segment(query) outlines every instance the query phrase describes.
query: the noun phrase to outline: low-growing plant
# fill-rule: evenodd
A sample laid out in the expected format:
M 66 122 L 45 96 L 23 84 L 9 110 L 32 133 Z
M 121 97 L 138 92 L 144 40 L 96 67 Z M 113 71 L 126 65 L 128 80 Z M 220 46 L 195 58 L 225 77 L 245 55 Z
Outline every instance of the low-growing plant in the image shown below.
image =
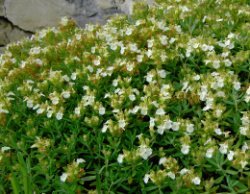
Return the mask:
M 213 193 L 248 193 L 250 186 L 249 162 L 250 158 L 250 81 L 250 41 L 249 37 L 250 22 L 249 0 L 158 0 L 153 7 L 140 2 L 134 5 L 134 13 L 130 16 L 120 15 L 112 18 L 104 26 L 88 24 L 84 29 L 77 27 L 74 21 L 68 18 L 63 18 L 58 28 L 49 28 L 40 31 L 30 38 L 8 45 L 0 60 L 0 193 L 70 193 Z

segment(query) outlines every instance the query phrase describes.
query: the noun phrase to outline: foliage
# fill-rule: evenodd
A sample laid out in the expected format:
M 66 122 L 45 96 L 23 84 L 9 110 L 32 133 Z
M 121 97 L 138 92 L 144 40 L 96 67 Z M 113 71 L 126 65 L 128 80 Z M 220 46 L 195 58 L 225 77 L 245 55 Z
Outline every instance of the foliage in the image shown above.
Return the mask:
M 103 26 L 88 24 L 85 29 L 78 28 L 71 19 L 63 18 L 58 28 L 50 28 L 39 31 L 33 37 L 11 44 L 0 58 L 0 193 L 128 193 L 246 193 L 250 187 L 249 163 L 250 159 L 250 83 L 250 41 L 249 4 L 247 0 L 164 0 L 156 2 L 152 8 L 140 2 L 134 6 L 134 14 L 130 16 L 119 15 L 111 19 Z

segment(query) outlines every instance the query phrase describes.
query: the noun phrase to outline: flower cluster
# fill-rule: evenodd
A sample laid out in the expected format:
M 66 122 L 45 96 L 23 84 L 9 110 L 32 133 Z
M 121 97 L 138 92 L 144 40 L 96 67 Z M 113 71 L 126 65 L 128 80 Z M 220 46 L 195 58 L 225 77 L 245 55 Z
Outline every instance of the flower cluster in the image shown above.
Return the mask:
M 134 14 L 130 16 L 119 15 L 111 19 L 103 26 L 88 24 L 84 29 L 78 28 L 70 18 L 63 18 L 58 28 L 44 29 L 30 38 L 9 45 L 0 60 L 0 145 L 3 149 L 0 153 L 0 171 L 4 174 L 0 180 L 8 190 L 14 183 L 14 179 L 22 180 L 22 176 L 12 177 L 19 172 L 26 170 L 28 175 L 32 176 L 32 192 L 64 191 L 98 193 L 121 192 L 126 193 L 131 189 L 136 192 L 180 190 L 184 193 L 246 192 L 249 185 L 250 147 L 250 71 L 249 58 L 250 54 L 249 29 L 249 4 L 244 0 L 235 1 L 227 0 L 208 1 L 158 0 L 153 7 L 140 2 L 134 5 Z M 21 156 L 27 160 L 19 166 Z M 12 183 L 5 181 L 11 176 Z M 54 185 L 47 189 L 47 184 Z

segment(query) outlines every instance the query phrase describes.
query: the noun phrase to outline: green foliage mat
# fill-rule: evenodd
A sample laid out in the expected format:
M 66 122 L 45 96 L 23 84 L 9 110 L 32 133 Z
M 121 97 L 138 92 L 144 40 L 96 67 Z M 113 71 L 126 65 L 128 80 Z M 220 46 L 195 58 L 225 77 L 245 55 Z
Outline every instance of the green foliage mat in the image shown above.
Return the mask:
M 142 3 L 135 4 L 133 16 L 120 15 L 111 19 L 103 26 L 88 24 L 85 29 L 78 28 L 70 18 L 62 18 L 59 28 L 50 28 L 39 31 L 31 38 L 10 44 L 0 59 L 0 193 L 28 194 L 39 193 L 151 193 L 248 193 L 250 186 L 250 110 L 250 38 L 250 9 L 248 0 L 163 0 L 150 7 Z

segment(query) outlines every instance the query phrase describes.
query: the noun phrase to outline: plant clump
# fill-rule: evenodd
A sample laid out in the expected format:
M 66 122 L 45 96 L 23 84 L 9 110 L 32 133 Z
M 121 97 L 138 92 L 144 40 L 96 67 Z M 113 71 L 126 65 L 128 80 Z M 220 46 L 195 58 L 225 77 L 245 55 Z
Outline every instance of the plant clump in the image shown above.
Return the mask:
M 250 110 L 250 43 L 249 2 L 245 0 L 167 0 L 158 0 L 153 7 L 140 2 L 134 5 L 134 13 L 130 16 L 120 15 L 112 18 L 104 26 L 88 24 L 84 29 L 77 27 L 74 21 L 68 18 L 63 18 L 58 28 L 49 28 L 40 31 L 30 38 L 9 45 L 0 60 L 0 193 L 7 193 L 183 193 L 246 193 L 250 187 Z

